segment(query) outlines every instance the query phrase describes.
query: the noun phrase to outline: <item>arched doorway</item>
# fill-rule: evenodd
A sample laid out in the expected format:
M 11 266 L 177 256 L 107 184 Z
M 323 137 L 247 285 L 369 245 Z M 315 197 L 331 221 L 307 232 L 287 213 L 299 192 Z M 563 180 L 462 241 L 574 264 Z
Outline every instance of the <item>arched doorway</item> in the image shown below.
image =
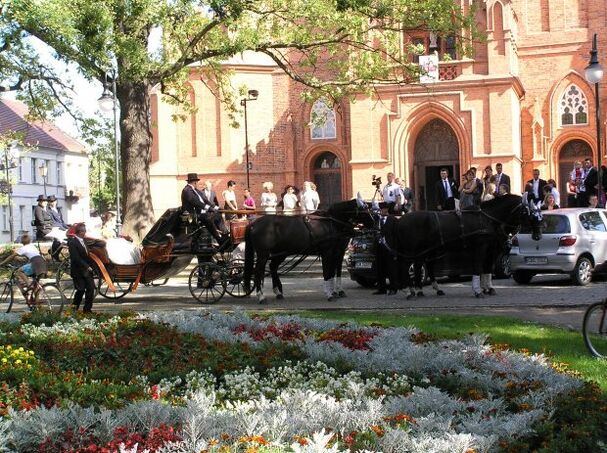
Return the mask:
M 434 119 L 425 125 L 415 140 L 414 150 L 415 189 L 417 200 L 417 209 L 434 209 L 436 202 L 435 186 L 440 178 L 440 169 L 444 167 L 449 170 L 449 176 L 454 178 L 457 184 L 460 180 L 459 173 L 459 143 L 453 130 L 446 122 L 440 119 Z
M 342 165 L 338 157 L 333 153 L 326 151 L 317 156 L 313 163 L 312 176 L 312 181 L 316 184 L 318 193 L 320 198 L 320 207 L 325 208 L 331 204 L 337 202 L 342 201 Z
M 593 156 L 592 150 L 589 144 L 583 140 L 577 139 L 566 142 L 559 152 L 558 170 L 558 189 L 561 195 L 561 207 L 570 207 L 575 206 L 569 199 L 568 181 L 571 171 L 573 170 L 575 161 L 582 161 L 586 158 Z

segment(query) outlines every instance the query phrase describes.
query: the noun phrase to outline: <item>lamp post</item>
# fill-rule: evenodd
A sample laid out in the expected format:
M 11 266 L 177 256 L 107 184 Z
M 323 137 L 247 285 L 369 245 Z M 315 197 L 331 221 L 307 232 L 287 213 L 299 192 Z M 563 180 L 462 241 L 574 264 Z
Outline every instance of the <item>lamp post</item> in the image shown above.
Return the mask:
M 595 90 L 595 111 L 597 143 L 597 163 L 598 185 L 597 195 L 598 197 L 599 203 L 602 203 L 603 184 L 602 177 L 602 161 L 601 138 L 601 117 L 599 91 L 599 83 L 603 77 L 603 68 L 598 62 L 597 39 L 597 35 L 596 32 L 593 36 L 593 42 L 590 54 L 591 58 L 589 64 L 585 69 L 585 78 L 589 83 L 594 84 Z
M 251 167 L 249 161 L 249 154 L 248 131 L 247 104 L 249 101 L 253 101 L 257 100 L 259 93 L 257 90 L 249 90 L 246 98 L 241 99 L 240 105 L 244 107 L 244 114 L 245 136 L 245 152 L 246 174 L 247 188 L 250 189 L 250 171 Z
M 47 193 L 46 184 L 48 173 L 48 167 L 45 161 L 43 161 L 39 167 L 39 173 L 43 179 L 44 195 L 46 199 Z
M 104 90 L 102 95 L 98 100 L 99 106 L 103 111 L 108 112 L 113 110 L 114 128 L 114 135 L 113 133 L 114 143 L 115 171 L 116 203 L 116 231 L 118 235 L 120 233 L 121 219 L 120 189 L 119 180 L 119 146 L 117 129 L 118 119 L 117 120 L 118 103 L 116 95 L 116 74 L 114 71 L 112 75 L 106 74 L 106 80 L 104 84 Z
M 10 179 L 10 170 L 18 167 L 11 161 L 9 161 L 9 150 L 5 147 L 4 162 L 0 163 L 0 170 L 5 170 L 5 175 L 6 181 L 4 186 L 3 184 L 3 190 L 5 190 L 7 194 L 8 202 L 9 216 L 9 220 L 10 242 L 13 242 L 15 238 L 14 235 L 13 217 L 12 194 L 12 185 Z

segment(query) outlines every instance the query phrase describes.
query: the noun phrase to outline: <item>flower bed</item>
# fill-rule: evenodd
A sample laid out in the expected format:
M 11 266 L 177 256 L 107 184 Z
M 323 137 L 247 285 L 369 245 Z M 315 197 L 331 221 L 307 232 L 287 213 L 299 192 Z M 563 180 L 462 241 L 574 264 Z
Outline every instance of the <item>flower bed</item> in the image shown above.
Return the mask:
M 550 440 L 559 429 L 555 416 L 571 392 L 587 402 L 597 397 L 596 391 L 573 377 L 556 371 L 544 357 L 515 352 L 489 345 L 481 336 L 469 336 L 459 340 L 439 341 L 412 328 L 380 328 L 286 316 L 259 318 L 218 313 L 199 315 L 190 311 L 76 319 L 27 314 L 18 325 L 16 316 L 0 318 L 0 384 L 0 451 L 81 452 L 141 451 L 202 452 L 415 451 L 474 452 L 503 450 L 520 451 Z

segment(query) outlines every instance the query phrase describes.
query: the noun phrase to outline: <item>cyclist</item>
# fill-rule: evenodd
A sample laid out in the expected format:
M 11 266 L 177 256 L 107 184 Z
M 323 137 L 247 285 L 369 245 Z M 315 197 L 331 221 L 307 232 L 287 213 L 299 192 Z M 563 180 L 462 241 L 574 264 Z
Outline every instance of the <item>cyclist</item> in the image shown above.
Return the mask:
M 11 261 L 18 256 L 26 257 L 28 261 L 25 265 L 21 266 L 16 272 L 17 277 L 22 286 L 21 289 L 25 289 L 29 284 L 29 277 L 39 278 L 48 272 L 47 264 L 37 247 L 32 242 L 32 238 L 27 234 L 23 234 L 21 237 L 21 247 L 11 252 L 0 264 L 0 266 L 4 265 Z

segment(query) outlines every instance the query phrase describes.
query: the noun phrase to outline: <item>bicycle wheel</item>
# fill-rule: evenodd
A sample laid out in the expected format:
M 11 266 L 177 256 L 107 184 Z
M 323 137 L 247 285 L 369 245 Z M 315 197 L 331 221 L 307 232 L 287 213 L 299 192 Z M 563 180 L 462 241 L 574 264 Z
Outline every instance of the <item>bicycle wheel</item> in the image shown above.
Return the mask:
M 607 358 L 607 300 L 593 304 L 588 307 L 584 315 L 583 324 L 583 335 L 586 346 L 592 355 L 601 358 Z
M 191 294 L 198 302 L 211 304 L 216 302 L 222 298 L 226 290 L 226 281 L 223 268 L 210 262 L 206 262 L 200 264 L 193 269 L 189 277 L 188 283 Z
M 0 309 L 5 310 L 7 314 L 11 311 L 14 301 L 14 294 L 13 285 L 8 281 L 0 283 Z
M 54 312 L 61 313 L 65 302 L 65 297 L 62 291 L 55 283 L 47 283 L 34 290 L 35 291 L 30 309 L 47 309 Z
M 64 295 L 67 301 L 72 301 L 75 290 L 73 280 L 70 274 L 70 260 L 68 259 L 61 263 L 57 271 L 55 281 L 56 285 L 60 288 Z

